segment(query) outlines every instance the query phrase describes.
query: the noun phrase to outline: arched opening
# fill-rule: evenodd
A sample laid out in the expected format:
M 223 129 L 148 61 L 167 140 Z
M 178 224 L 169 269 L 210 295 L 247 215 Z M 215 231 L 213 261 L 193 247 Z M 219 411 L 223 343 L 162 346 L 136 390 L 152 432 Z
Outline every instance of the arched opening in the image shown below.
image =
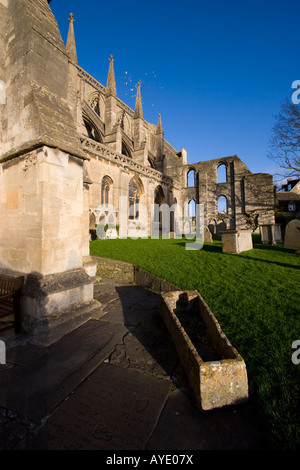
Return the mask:
M 84 124 L 89 138 L 94 140 L 98 142 L 101 142 L 101 140 L 100 136 L 98 132 L 92 124 L 86 120 L 84 120 Z
M 131 152 L 130 151 L 128 147 L 124 141 L 122 141 L 122 148 L 121 152 L 123 156 L 124 155 L 130 158 L 132 158 Z
M 188 206 L 188 213 L 189 217 L 196 217 L 196 203 L 194 199 L 193 199 L 189 201 Z
M 154 192 L 154 222 L 159 222 L 161 225 L 162 219 L 162 214 L 160 210 L 160 205 L 164 202 L 165 198 L 163 190 L 161 186 L 157 186 Z
M 195 171 L 193 168 L 189 170 L 187 174 L 187 187 L 194 187 L 195 185 Z
M 228 210 L 227 203 L 227 198 L 224 196 L 220 196 L 217 202 L 218 214 L 227 214 Z
M 139 179 L 135 177 L 130 181 L 129 186 L 129 219 L 134 220 L 139 218 L 139 208 L 140 198 L 143 191 L 143 187 L 142 183 Z
M 148 162 L 150 167 L 154 169 L 156 169 L 155 161 L 154 158 L 153 158 L 149 156 L 148 157 Z
M 91 102 L 90 105 L 94 112 L 100 117 L 100 112 L 99 99 L 99 95 L 98 95 L 94 97 Z
M 101 189 L 101 204 L 104 205 L 108 205 L 110 202 L 110 193 L 111 187 L 113 183 L 111 178 L 108 176 L 104 176 L 102 180 Z
M 227 181 L 227 168 L 225 164 L 223 163 L 219 165 L 217 169 L 217 183 L 226 183 Z

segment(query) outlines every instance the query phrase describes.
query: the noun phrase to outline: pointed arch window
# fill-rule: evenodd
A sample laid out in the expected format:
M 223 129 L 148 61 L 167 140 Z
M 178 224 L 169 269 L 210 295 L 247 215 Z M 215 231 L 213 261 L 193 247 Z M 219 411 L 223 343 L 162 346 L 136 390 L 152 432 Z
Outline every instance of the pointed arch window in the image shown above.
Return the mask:
M 196 204 L 194 199 L 193 199 L 189 201 L 188 206 L 188 213 L 189 217 L 195 217 L 196 215 Z
M 99 98 L 99 94 L 93 98 L 90 105 L 94 112 L 100 117 L 100 113 Z
M 194 187 L 195 185 L 195 170 L 192 168 L 188 171 L 187 176 L 187 187 Z
M 110 192 L 112 184 L 112 180 L 110 177 L 106 176 L 104 178 L 103 176 L 101 187 L 101 204 L 104 205 L 108 205 L 110 202 Z
M 227 203 L 227 198 L 224 196 L 220 196 L 222 197 L 219 197 L 217 202 L 218 210 L 218 214 L 227 214 L 228 210 Z
M 217 171 L 217 183 L 226 183 L 227 181 L 227 168 L 225 164 L 223 163 L 222 163 L 218 166 Z
M 129 219 L 134 220 L 139 218 L 139 210 L 140 194 L 139 189 L 136 184 L 133 180 L 129 183 Z
M 165 198 L 163 190 L 161 186 L 160 185 L 156 187 L 154 194 L 154 222 L 161 222 L 162 216 L 160 209 L 160 205 L 164 202 Z

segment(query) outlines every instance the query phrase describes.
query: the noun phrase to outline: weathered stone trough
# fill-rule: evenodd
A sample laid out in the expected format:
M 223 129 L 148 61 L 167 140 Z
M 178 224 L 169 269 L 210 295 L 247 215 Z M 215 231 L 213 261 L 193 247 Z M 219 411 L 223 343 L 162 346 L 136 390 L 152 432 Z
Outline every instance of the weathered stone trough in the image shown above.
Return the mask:
M 198 404 L 202 410 L 208 410 L 242 403 L 248 400 L 248 384 L 246 366 L 243 359 L 229 341 L 211 311 L 197 291 L 174 291 L 161 294 L 161 303 L 160 312 L 177 349 L 182 364 L 185 370 L 187 377 L 196 397 Z

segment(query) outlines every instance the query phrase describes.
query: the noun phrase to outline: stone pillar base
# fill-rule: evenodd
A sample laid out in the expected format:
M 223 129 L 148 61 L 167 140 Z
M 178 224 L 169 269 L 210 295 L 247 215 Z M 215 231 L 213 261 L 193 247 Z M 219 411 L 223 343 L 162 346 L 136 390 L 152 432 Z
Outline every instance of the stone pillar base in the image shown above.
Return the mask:
M 95 277 L 97 272 L 97 263 L 92 257 L 88 256 L 87 257 L 83 257 L 83 267 L 88 275 L 91 277 Z
M 92 318 L 97 318 L 101 310 L 101 304 L 93 299 L 93 288 L 95 279 L 89 276 L 84 268 L 81 268 L 63 273 L 44 276 L 32 273 L 27 276 L 24 287 L 22 291 L 21 306 L 21 321 L 22 327 L 30 337 L 30 342 L 44 346 L 48 346 L 55 342 L 87 321 Z

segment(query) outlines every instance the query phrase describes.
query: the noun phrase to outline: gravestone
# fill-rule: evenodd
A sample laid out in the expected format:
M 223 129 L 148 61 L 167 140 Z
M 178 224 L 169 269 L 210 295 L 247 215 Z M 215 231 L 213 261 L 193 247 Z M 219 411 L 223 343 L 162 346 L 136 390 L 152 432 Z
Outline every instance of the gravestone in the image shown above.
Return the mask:
M 229 230 L 225 232 L 221 232 L 222 240 L 222 252 L 230 254 L 239 253 L 253 249 L 252 234 L 252 230 L 243 230 L 239 231 L 235 230 Z
M 206 242 L 211 243 L 212 241 L 212 234 L 208 227 L 205 227 L 204 230 L 204 242 Z
M 283 242 L 282 237 L 281 228 L 281 224 L 265 224 L 260 226 L 260 228 L 261 240 L 263 244 L 270 244 L 275 245 Z
M 291 248 L 300 249 L 300 220 L 296 219 L 290 221 L 286 227 L 285 233 L 284 246 L 287 248 Z
M 96 225 L 96 219 L 95 214 L 90 212 L 89 219 L 89 228 L 90 230 L 94 230 Z

